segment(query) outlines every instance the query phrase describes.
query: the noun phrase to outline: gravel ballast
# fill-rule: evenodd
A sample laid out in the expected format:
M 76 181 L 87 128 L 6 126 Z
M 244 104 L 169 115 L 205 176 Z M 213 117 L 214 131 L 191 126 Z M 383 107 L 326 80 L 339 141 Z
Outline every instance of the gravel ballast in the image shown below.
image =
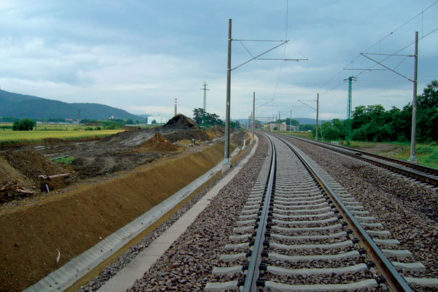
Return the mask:
M 426 277 L 438 277 L 438 220 L 437 215 L 438 195 L 429 188 L 421 185 L 411 180 L 397 176 L 384 169 L 372 165 L 296 139 L 288 138 L 292 143 L 297 146 L 323 168 L 359 201 L 364 205 L 366 209 L 382 223 L 386 229 L 392 233 L 392 237 L 400 241 L 400 247 L 411 251 L 415 260 L 420 261 L 426 266 L 426 271 L 420 275 Z
M 204 190 L 197 195 L 176 212 L 172 217 L 151 233 L 145 237 L 138 243 L 127 251 L 108 267 L 101 272 L 98 276 L 87 284 L 81 287 L 80 291 L 96 291 L 107 281 L 130 262 L 142 251 L 149 246 L 152 241 L 157 238 L 175 222 L 218 182 L 221 178 L 220 176 Z M 260 139 L 258 148 L 255 154 L 243 168 L 241 172 L 236 176 L 241 178 L 237 183 L 235 177 L 230 184 L 234 184 L 234 188 L 239 190 L 233 195 L 238 196 L 243 195 L 243 191 L 248 188 L 244 185 L 253 182 L 251 176 L 253 172 L 258 172 L 259 168 L 258 165 L 263 162 L 264 157 L 267 147 L 266 140 Z M 191 251 L 184 255 L 180 255 L 182 261 L 186 263 L 190 263 Z M 215 201 L 220 200 L 225 190 L 230 192 L 230 189 L 227 185 L 218 195 Z M 180 242 L 186 235 L 184 234 L 169 250 L 179 246 Z M 156 291 L 162 289 L 166 290 L 167 284 L 165 284 L 160 287 L 155 286 L 152 290 Z M 164 257 L 162 257 L 150 270 L 151 272 L 156 270 L 156 266 L 160 264 Z M 215 222 L 221 226 L 215 227 L 217 231 L 223 226 L 222 222 Z M 168 273 L 169 279 L 174 279 L 177 275 Z M 247 147 L 244 156 L 250 152 L 251 147 Z M 180 283 L 174 287 L 182 287 L 183 290 L 185 286 Z M 173 265 L 169 265 L 166 270 L 172 270 Z M 142 291 L 149 288 L 144 286 L 140 290 Z M 209 260 L 205 260 L 201 265 L 205 264 Z M 227 209 L 223 214 L 229 214 Z M 244 187 L 240 190 L 237 185 Z M 167 278 L 163 274 L 160 278 Z M 194 224 L 198 224 L 199 218 Z M 241 182 L 247 180 L 246 184 Z M 193 229 L 190 228 L 186 233 Z M 154 275 L 150 275 L 149 277 L 154 277 Z M 190 290 L 195 288 L 186 288 Z M 141 285 L 141 281 L 137 284 Z M 248 189 L 252 188 L 249 185 Z M 209 275 L 209 272 L 204 273 Z M 257 173 L 253 175 L 258 176 Z M 202 214 L 200 217 L 206 215 Z

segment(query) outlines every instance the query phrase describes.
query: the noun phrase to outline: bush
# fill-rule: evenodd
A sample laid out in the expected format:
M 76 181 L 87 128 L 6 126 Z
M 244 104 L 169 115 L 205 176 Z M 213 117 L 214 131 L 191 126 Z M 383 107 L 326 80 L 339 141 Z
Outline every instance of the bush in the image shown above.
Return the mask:
M 32 131 L 36 124 L 34 120 L 28 119 L 21 119 L 23 120 L 15 121 L 12 127 L 13 130 L 16 131 Z

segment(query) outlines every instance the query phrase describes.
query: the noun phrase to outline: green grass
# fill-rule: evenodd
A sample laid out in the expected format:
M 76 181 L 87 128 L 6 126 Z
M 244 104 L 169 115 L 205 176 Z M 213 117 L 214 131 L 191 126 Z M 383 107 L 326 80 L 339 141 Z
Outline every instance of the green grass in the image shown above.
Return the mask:
M 419 165 L 421 165 L 438 169 L 438 146 L 429 144 L 416 144 L 416 158 Z M 403 150 L 397 153 L 391 155 L 390 157 L 402 160 L 408 160 L 410 156 L 410 144 L 406 145 L 402 145 Z
M 83 129 L 73 130 L 74 129 L 66 130 L 39 130 L 37 127 L 37 130 L 31 131 L 15 131 L 8 129 L 0 130 L 0 143 L 10 143 L 33 142 L 40 142 L 45 139 L 52 138 L 66 140 L 84 139 L 91 138 L 95 138 L 107 136 L 115 134 L 120 132 L 124 130 L 99 130 L 91 131 Z
M 76 158 L 72 156 L 69 156 L 65 157 L 61 157 L 54 160 L 53 160 L 55 163 L 62 164 L 66 166 L 67 165 L 71 165 L 75 159 Z
M 374 142 L 356 141 L 351 141 L 349 146 L 348 146 L 346 141 L 339 141 L 340 145 L 347 146 L 353 148 L 371 148 L 375 146 L 377 144 Z
M 281 131 L 275 131 L 275 132 L 284 134 L 291 135 L 303 138 L 312 139 L 313 139 L 312 134 L 313 133 L 305 131 L 303 132 L 297 132 Z
M 401 160 L 408 160 L 410 156 L 410 143 L 392 142 L 378 143 L 374 142 L 352 141 L 350 147 L 354 148 L 358 148 L 362 150 L 372 152 L 382 156 L 384 156 Z M 434 143 L 428 144 L 424 144 L 416 143 L 416 158 L 419 165 L 425 166 L 438 169 L 438 146 Z M 378 149 L 379 144 L 391 144 L 398 147 L 394 147 L 394 150 L 388 152 L 374 151 L 373 152 L 373 148 Z

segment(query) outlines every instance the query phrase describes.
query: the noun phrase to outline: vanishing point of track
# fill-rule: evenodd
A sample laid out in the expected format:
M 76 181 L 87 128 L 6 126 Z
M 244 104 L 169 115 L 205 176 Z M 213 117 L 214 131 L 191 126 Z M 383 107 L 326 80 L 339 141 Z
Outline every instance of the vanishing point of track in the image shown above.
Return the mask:
M 255 184 L 230 238 L 230 243 L 224 247 L 225 252 L 221 257 L 221 266 L 213 269 L 215 281 L 207 284 L 205 291 L 239 290 L 244 291 L 351 291 L 355 290 L 394 291 L 411 291 L 410 285 L 425 287 L 436 284 L 437 279 L 415 278 L 415 271 L 423 270 L 424 266 L 420 263 L 406 260 L 411 255 L 409 251 L 397 249 L 398 241 L 390 238 L 391 234 L 373 217 L 346 191 L 323 170 L 297 148 L 279 137 L 268 136 L 270 143 L 270 159 L 266 159 Z

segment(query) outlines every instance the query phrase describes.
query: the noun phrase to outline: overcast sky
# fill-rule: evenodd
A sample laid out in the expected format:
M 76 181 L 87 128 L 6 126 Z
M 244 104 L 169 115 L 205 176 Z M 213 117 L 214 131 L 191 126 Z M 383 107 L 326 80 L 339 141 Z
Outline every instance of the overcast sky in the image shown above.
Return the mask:
M 193 108 L 202 107 L 202 83 L 208 82 L 207 111 L 217 113 L 223 118 L 225 110 L 228 19 L 233 18 L 233 39 L 291 40 L 287 44 L 269 53 L 265 58 L 309 58 L 307 62 L 253 61 L 232 72 L 231 118 L 247 118 L 251 112 L 252 92 L 256 92 L 256 116 L 261 119 L 275 115 L 301 117 L 314 117 L 314 111 L 301 103 L 315 106 L 316 93 L 320 92 L 320 119 L 344 118 L 346 114 L 348 86 L 344 79 L 351 75 L 358 75 L 358 79 L 353 85 L 353 106 L 373 104 L 402 107 L 412 100 L 412 82 L 388 71 L 348 71 L 343 69 L 380 68 L 358 54 L 362 52 L 393 53 L 405 47 L 399 54 L 414 54 L 414 33 L 419 30 L 419 94 L 430 81 L 438 78 L 438 31 L 430 33 L 438 28 L 438 4 L 436 0 L 298 1 L 277 0 L 269 1 L 152 0 L 148 1 L 20 1 L 0 0 L 0 89 L 69 102 L 96 102 L 118 107 L 136 114 L 151 114 L 165 122 L 173 113 L 174 97 L 178 98 L 178 111 L 192 117 Z M 232 63 L 234 67 L 277 43 L 233 41 Z M 413 57 L 391 57 L 383 62 L 410 78 L 413 74 Z M 379 60 L 387 56 L 371 56 Z

